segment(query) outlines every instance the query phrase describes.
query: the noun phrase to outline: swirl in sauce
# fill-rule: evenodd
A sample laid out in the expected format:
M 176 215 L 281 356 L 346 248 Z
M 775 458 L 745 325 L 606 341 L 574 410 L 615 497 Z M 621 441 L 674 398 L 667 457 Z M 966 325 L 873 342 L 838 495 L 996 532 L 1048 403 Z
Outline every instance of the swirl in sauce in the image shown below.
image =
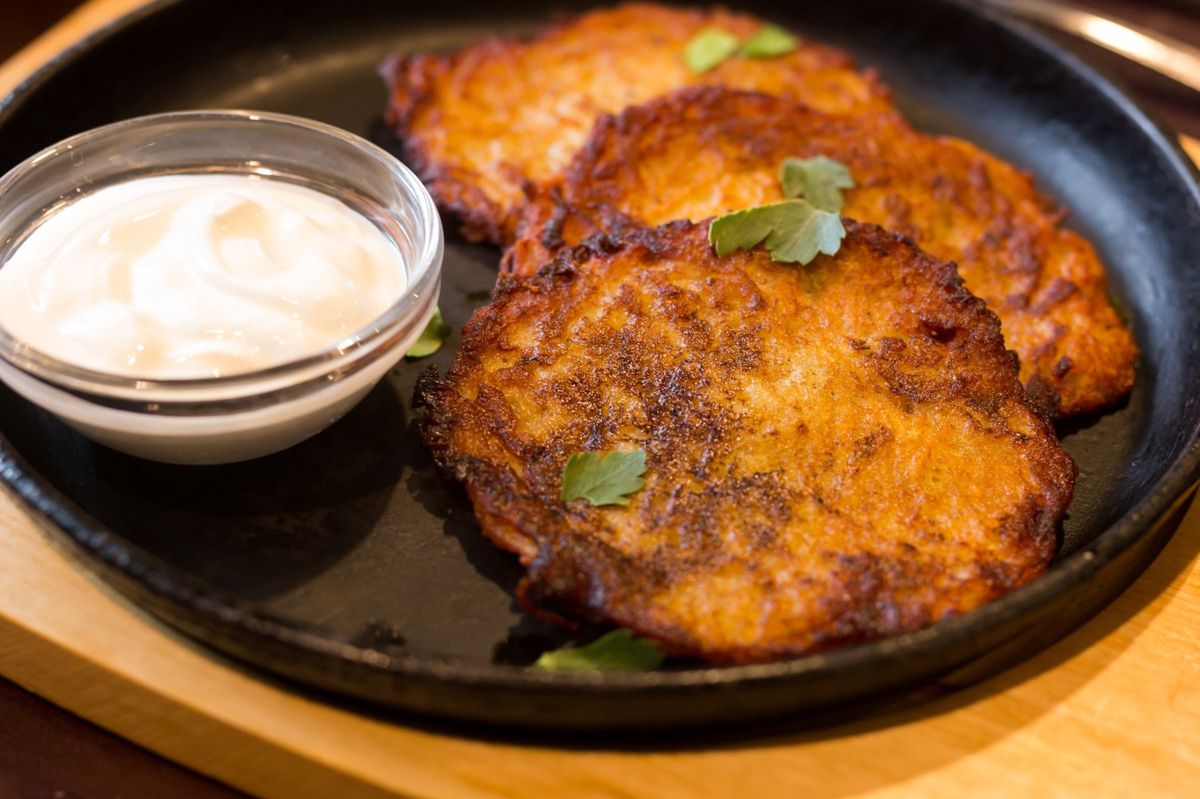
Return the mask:
M 103 188 L 55 211 L 26 238 L 0 269 L 0 327 L 30 347 L 65 362 L 108 373 L 154 379 L 214 377 L 258 370 L 319 353 L 368 325 L 398 300 L 407 285 L 403 257 L 396 245 L 368 219 L 334 197 L 294 184 L 242 174 L 148 176 Z

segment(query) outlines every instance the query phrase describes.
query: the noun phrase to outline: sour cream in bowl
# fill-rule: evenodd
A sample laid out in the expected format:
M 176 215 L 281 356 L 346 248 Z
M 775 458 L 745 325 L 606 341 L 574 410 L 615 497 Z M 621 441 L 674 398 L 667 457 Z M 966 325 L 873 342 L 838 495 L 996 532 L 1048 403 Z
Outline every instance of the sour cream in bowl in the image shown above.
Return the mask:
M 163 114 L 116 123 L 69 139 L 34 156 L 0 179 L 0 378 L 14 390 L 99 442 L 138 456 L 177 463 L 216 463 L 247 459 L 283 449 L 322 430 L 356 404 L 416 340 L 434 312 L 440 281 L 442 229 L 430 196 L 412 173 L 381 149 L 334 127 L 290 117 L 234 110 Z

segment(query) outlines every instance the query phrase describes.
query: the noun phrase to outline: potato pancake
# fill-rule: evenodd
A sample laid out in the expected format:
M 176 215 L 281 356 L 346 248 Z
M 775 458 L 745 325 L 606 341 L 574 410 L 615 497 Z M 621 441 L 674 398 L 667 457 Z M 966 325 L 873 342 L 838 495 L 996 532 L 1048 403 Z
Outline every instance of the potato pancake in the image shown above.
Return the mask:
M 464 330 L 462 348 L 445 378 L 428 371 L 418 387 L 423 436 L 439 465 L 464 482 L 485 536 L 518 555 L 527 569 L 519 597 L 533 613 L 611 622 L 658 641 L 665 651 L 726 663 L 767 661 L 914 630 L 977 607 L 1023 585 L 1045 570 L 1056 549 L 1056 528 L 1071 498 L 1076 467 L 1023 389 L 996 316 L 964 288 L 953 266 L 928 257 L 903 236 L 849 221 L 840 252 L 803 266 L 776 263 L 761 248 L 717 258 L 701 225 L 682 223 L 590 239 L 524 281 L 503 275 L 490 305 L 477 311 Z M 561 500 L 564 464 L 573 453 L 642 449 L 648 465 L 644 485 L 624 508 Z
M 594 11 L 548 29 L 529 42 L 494 39 L 477 43 L 452 56 L 419 54 L 393 57 L 382 69 L 392 94 L 386 119 L 403 142 L 405 158 L 422 177 L 441 206 L 459 215 L 469 239 L 508 244 L 528 182 L 549 179 L 567 164 L 601 113 L 615 112 L 680 87 L 695 84 L 723 84 L 788 96 L 825 111 L 847 114 L 890 109 L 889 95 L 872 73 L 857 73 L 847 55 L 837 50 L 805 42 L 788 55 L 762 59 L 734 57 L 701 75 L 690 71 L 683 56 L 688 43 L 697 33 L 715 27 L 746 40 L 764 26 L 762 19 L 721 10 L 680 9 L 651 4 L 632 4 Z
M 917 133 L 898 114 L 831 116 L 773 96 L 714 87 L 689 88 L 603 118 L 558 181 L 548 183 L 525 213 L 520 239 L 506 257 L 506 269 L 531 274 L 558 246 L 574 244 L 595 231 L 619 232 L 632 226 L 653 226 L 676 220 L 698 220 L 784 199 L 778 175 L 784 158 L 827 156 L 847 166 L 856 185 L 845 192 L 844 216 L 903 233 L 936 258 L 955 262 L 969 290 L 983 299 L 1000 316 L 1007 345 L 1020 356 L 1022 379 L 1048 410 L 1060 418 L 1104 409 L 1131 391 L 1138 351 L 1132 336 L 1110 303 L 1104 269 L 1088 241 L 1059 225 L 1064 214 L 1036 190 L 1031 177 L 965 141 Z

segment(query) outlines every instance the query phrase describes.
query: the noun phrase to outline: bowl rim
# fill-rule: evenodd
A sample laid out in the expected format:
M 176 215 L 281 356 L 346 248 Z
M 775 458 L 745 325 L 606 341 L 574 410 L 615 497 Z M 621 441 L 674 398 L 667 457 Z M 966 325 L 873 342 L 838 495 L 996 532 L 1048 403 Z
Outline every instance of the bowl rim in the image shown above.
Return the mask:
M 398 328 L 405 329 L 428 313 L 429 293 L 437 294 L 445 239 L 440 216 L 432 197 L 416 174 L 391 153 L 358 135 L 332 125 L 294 115 L 246 109 L 222 109 L 217 108 L 164 112 L 127 118 L 71 135 L 29 156 L 0 177 L 0 200 L 45 162 L 79 146 L 153 125 L 175 123 L 207 124 L 217 122 L 299 128 L 338 140 L 380 163 L 414 201 L 410 206 L 416 220 L 413 267 L 402 293 L 391 305 L 358 329 L 314 353 L 263 368 L 218 376 L 169 378 L 113 373 L 67 362 L 47 354 L 12 335 L 0 323 L 0 359 L 33 378 L 60 389 L 97 399 L 105 397 L 144 397 L 190 391 L 246 390 L 265 381 L 280 382 L 291 376 L 322 370 L 326 375 L 349 357 L 370 353 L 393 338 Z M 154 174 L 204 174 L 198 168 Z M 121 181 L 104 181 L 101 188 Z

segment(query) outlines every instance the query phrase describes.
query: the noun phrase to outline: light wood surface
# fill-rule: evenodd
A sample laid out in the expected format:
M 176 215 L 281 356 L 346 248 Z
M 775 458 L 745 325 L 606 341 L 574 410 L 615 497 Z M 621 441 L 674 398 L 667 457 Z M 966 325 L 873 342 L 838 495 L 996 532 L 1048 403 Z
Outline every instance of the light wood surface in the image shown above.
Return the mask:
M 0 494 L 0 672 L 42 696 L 174 760 L 266 797 L 542 797 L 692 799 L 735 796 L 924 797 L 1191 796 L 1200 777 L 1200 509 L 1193 508 L 1161 556 L 1129 590 L 1091 622 L 1046 652 L 991 681 L 916 709 L 827 730 L 703 749 L 635 754 L 584 748 L 564 749 L 452 737 L 357 714 L 298 695 L 214 656 L 153 621 L 68 562 L 11 499 Z M 0 96 L 50 56 L 141 0 L 95 0 L 0 69 Z
M 1200 165 L 1200 141 L 1189 136 L 1184 135 L 1180 135 L 1179 140 L 1184 150 L 1197 165 Z

